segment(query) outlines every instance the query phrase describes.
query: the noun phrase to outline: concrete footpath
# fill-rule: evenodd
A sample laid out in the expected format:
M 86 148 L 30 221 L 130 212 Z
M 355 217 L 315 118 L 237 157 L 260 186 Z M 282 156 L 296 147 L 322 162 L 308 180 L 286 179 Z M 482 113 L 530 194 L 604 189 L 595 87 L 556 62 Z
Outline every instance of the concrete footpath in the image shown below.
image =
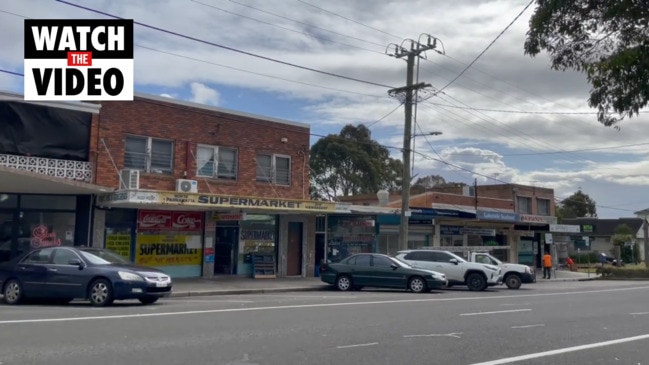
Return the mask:
M 295 292 L 314 291 L 334 290 L 333 286 L 328 285 L 324 283 L 318 278 L 288 278 L 266 279 L 256 279 L 244 277 L 238 277 L 222 276 L 224 277 L 188 279 L 175 279 L 171 297 L 204 296 L 221 295 Z M 556 270 L 551 279 L 542 279 L 542 271 L 537 271 L 537 284 L 557 282 L 595 280 L 596 276 L 595 274 L 580 273 L 561 270 Z

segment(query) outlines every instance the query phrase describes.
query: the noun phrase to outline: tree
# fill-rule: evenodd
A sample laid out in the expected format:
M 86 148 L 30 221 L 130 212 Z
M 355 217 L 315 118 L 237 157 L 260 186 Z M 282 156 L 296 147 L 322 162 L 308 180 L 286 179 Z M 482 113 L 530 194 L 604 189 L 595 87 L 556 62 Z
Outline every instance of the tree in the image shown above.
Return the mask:
M 555 0 L 535 0 L 538 6 L 530 20 L 524 48 L 525 53 L 534 57 L 544 50 L 548 52 L 551 58 L 551 67 L 556 70 L 572 69 L 585 73 L 592 88 L 588 102 L 591 107 L 598 109 L 598 121 L 607 126 L 612 126 L 627 116 L 632 117 L 648 104 L 649 100 L 649 25 L 649 7 L 646 0 L 592 1 L 588 0 L 559 1 Z M 616 118 L 612 113 L 620 114 Z
M 592 217 L 597 217 L 596 208 L 596 202 L 580 190 L 560 202 L 560 205 L 557 210 L 557 215 L 560 219 L 565 218 Z
M 446 182 L 445 178 L 439 175 L 429 175 L 427 176 L 418 178 L 411 186 L 411 194 L 420 194 L 433 188 L 437 187 L 458 186 L 463 186 L 467 184 L 460 182 Z
M 371 131 L 363 124 L 357 126 L 351 125 L 344 126 L 338 135 L 332 134 L 322 138 L 312 146 L 310 158 L 311 176 L 311 199 L 333 200 L 337 196 L 345 196 L 365 194 L 375 194 L 378 190 L 383 189 L 394 191 L 401 188 L 403 166 L 400 160 L 391 158 L 388 149 L 371 139 Z

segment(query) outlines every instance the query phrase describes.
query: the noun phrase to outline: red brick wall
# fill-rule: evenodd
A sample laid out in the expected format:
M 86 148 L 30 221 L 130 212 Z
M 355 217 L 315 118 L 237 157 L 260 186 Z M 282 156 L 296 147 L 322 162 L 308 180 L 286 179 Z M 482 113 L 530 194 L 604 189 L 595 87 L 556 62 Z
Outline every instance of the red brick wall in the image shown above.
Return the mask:
M 429 193 L 422 194 L 412 197 L 410 204 L 411 207 L 430 208 L 435 204 L 443 204 L 463 206 L 475 207 L 475 197 L 456 194 L 433 192 L 427 192 Z M 499 199 L 478 196 L 478 208 L 513 209 L 513 200 Z M 388 204 L 392 207 L 401 207 L 401 201 L 395 201 Z
M 309 146 L 309 128 L 258 119 L 156 100 L 137 97 L 134 102 L 103 102 L 100 115 L 99 132 L 119 170 L 123 169 L 125 136 L 129 134 L 174 140 L 174 164 L 173 175 L 141 172 L 140 189 L 148 189 L 170 191 L 175 191 L 175 180 L 181 178 L 198 180 L 199 192 L 222 194 L 303 199 L 303 193 L 308 200 Z M 236 181 L 199 178 L 195 177 L 197 168 L 195 159 L 197 143 L 238 148 L 238 175 Z M 284 186 L 256 181 L 256 154 L 261 152 L 282 154 L 291 156 L 291 186 Z M 119 184 L 118 174 L 101 142 L 99 146 L 96 184 L 118 188 Z M 282 143 L 280 138 L 287 138 L 289 143 Z

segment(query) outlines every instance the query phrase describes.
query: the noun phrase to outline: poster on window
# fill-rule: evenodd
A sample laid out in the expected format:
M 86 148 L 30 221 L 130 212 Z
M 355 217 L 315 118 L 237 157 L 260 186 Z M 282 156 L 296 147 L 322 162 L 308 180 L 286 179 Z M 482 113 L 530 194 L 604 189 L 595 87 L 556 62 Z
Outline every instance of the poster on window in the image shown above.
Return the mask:
M 105 248 L 113 251 L 128 260 L 130 260 L 131 234 L 107 234 L 105 240 Z
M 171 266 L 194 265 L 201 265 L 202 261 L 202 249 L 200 246 L 196 248 L 195 242 L 200 240 L 200 236 L 186 235 L 138 235 L 136 242 L 135 263 L 139 265 L 148 266 Z
M 244 229 L 246 228 L 240 230 L 240 235 L 239 239 L 240 243 L 240 250 L 241 248 L 243 253 L 259 252 L 273 253 L 275 249 L 275 235 L 273 230 L 267 229 Z
M 169 211 L 149 210 L 140 210 L 138 213 L 138 231 L 175 231 L 198 232 L 202 231 L 203 223 L 203 212 L 197 212 Z

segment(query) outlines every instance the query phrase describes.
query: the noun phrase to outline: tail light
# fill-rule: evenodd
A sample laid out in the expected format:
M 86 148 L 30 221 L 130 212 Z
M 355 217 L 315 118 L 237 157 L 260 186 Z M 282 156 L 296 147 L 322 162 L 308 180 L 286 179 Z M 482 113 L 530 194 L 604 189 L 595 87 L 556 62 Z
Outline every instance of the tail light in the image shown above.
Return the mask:
M 320 268 L 320 272 L 324 272 L 324 271 L 328 270 L 328 265 L 326 264 L 321 264 Z

